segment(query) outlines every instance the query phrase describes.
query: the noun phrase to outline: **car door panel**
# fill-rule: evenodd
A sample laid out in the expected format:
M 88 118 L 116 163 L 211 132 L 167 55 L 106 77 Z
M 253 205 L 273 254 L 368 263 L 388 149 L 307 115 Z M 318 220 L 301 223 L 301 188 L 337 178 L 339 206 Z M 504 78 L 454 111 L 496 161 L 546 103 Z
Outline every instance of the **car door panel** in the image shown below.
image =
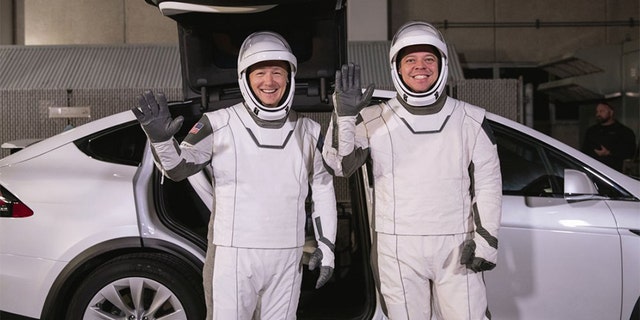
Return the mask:
M 579 203 L 569 203 L 562 199 L 526 199 L 518 196 L 504 196 L 503 201 L 503 216 L 499 239 L 499 255 L 496 269 L 485 274 L 490 309 L 494 319 L 595 319 L 618 318 L 621 298 L 621 269 L 620 242 L 614 219 L 604 201 L 587 201 Z M 602 301 L 597 305 L 585 305 L 583 301 Z M 583 278 L 584 273 L 592 275 L 587 279 Z M 536 200 L 544 205 L 535 206 Z
M 616 220 L 606 199 L 611 199 L 610 194 L 596 194 L 591 200 L 577 201 L 567 200 L 564 195 L 564 175 L 567 168 L 584 174 L 587 180 L 596 179 L 579 161 L 531 136 L 520 133 L 505 127 L 495 126 L 503 183 L 503 208 L 501 226 L 499 234 L 499 255 L 496 269 L 485 273 L 490 310 L 494 319 L 619 319 L 620 315 L 623 275 L 621 240 Z
M 623 201 L 609 200 L 605 202 L 611 208 L 618 226 L 621 239 L 622 265 L 622 311 L 621 319 L 630 319 L 634 306 L 640 298 L 640 253 L 640 223 L 640 202 L 636 201 Z

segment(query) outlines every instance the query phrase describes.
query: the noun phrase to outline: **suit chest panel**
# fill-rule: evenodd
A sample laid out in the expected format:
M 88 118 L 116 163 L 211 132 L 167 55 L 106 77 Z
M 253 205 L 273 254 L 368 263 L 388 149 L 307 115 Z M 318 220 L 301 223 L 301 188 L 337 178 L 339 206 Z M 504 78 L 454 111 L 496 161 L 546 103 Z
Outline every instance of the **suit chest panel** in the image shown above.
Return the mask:
M 253 185 L 261 185 L 260 180 L 266 185 L 272 183 L 273 177 L 277 176 L 279 181 L 285 181 L 290 178 L 295 184 L 300 175 L 308 174 L 310 167 L 310 159 L 314 146 L 309 135 L 305 134 L 304 128 L 299 121 L 288 121 L 283 127 L 275 129 L 262 128 L 253 121 L 247 113 L 247 118 L 241 118 L 243 109 L 236 113 L 231 112 L 228 125 L 214 133 L 213 153 L 212 162 L 217 183 L 249 183 Z
M 387 175 L 392 170 L 397 174 L 402 171 L 411 176 L 426 170 L 428 166 L 438 165 L 439 169 L 433 171 L 430 173 L 445 175 L 457 173 L 466 159 L 464 135 L 461 113 L 450 110 L 443 114 L 429 115 L 413 115 L 407 112 L 398 112 L 392 108 L 385 108 L 378 118 L 367 123 L 371 152 L 374 168 L 374 174 Z M 442 170 L 442 167 L 448 167 L 452 170 Z

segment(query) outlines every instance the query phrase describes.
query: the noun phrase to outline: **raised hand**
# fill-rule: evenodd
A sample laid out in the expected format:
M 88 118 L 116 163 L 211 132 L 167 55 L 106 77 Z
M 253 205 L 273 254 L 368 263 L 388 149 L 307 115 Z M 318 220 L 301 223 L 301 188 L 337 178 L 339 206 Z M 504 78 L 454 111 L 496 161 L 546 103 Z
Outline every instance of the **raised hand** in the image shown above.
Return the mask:
M 352 63 L 349 63 L 342 66 L 341 70 L 336 71 L 335 80 L 334 105 L 338 116 L 356 116 L 362 109 L 368 105 L 372 97 L 375 85 L 370 83 L 363 95 L 362 90 L 360 76 L 360 66 Z
M 141 125 L 151 142 L 162 142 L 170 140 L 173 136 L 180 128 L 184 120 L 182 116 L 172 119 L 169 111 L 166 96 L 161 92 L 154 96 L 152 91 L 148 90 L 138 97 L 139 107 L 132 107 L 132 111 Z

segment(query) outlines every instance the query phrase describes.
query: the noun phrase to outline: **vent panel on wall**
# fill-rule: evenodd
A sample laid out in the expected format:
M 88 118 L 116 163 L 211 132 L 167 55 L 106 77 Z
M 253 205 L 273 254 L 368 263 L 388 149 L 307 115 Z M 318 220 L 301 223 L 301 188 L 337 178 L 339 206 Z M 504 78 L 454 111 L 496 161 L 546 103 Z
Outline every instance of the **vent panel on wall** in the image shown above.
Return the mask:
M 137 102 L 137 96 L 147 88 L 129 88 L 125 89 L 80 89 L 71 91 L 65 90 L 44 89 L 28 90 L 0 90 L 0 144 L 9 141 L 24 139 L 44 139 L 62 132 L 69 126 L 76 127 L 91 121 L 123 111 L 130 110 Z M 57 107 L 90 107 L 90 118 L 49 118 L 49 109 Z M 148 88 L 157 91 L 164 91 L 169 100 L 181 100 L 182 94 L 182 88 Z M 9 155 L 9 150 L 0 149 L 0 158 Z

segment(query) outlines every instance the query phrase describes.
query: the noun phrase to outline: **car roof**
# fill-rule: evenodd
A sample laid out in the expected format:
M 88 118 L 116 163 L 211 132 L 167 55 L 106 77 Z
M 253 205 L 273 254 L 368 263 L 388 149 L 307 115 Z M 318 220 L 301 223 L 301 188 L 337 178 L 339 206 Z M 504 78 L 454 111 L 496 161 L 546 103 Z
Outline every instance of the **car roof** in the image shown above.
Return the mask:
M 330 107 L 329 91 L 334 81 L 335 70 L 347 60 L 346 12 L 345 0 L 282 0 L 272 1 L 256 0 L 250 1 L 208 0 L 177 1 L 145 0 L 150 4 L 158 7 L 163 14 L 177 22 L 185 100 L 199 98 L 204 91 L 207 98 L 205 103 L 229 105 L 229 100 L 241 100 L 241 95 L 238 89 L 237 66 L 238 51 L 245 38 L 250 34 L 257 31 L 273 31 L 282 35 L 290 45 L 298 61 L 294 107 L 298 110 L 316 107 Z
M 97 119 L 88 123 L 61 132 L 48 138 L 35 142 L 18 152 L 9 155 L 0 159 L 0 167 L 10 165 L 30 159 L 77 140 L 91 134 L 120 125 L 127 123 L 131 123 L 138 125 L 132 112 L 127 110 L 112 115 Z

